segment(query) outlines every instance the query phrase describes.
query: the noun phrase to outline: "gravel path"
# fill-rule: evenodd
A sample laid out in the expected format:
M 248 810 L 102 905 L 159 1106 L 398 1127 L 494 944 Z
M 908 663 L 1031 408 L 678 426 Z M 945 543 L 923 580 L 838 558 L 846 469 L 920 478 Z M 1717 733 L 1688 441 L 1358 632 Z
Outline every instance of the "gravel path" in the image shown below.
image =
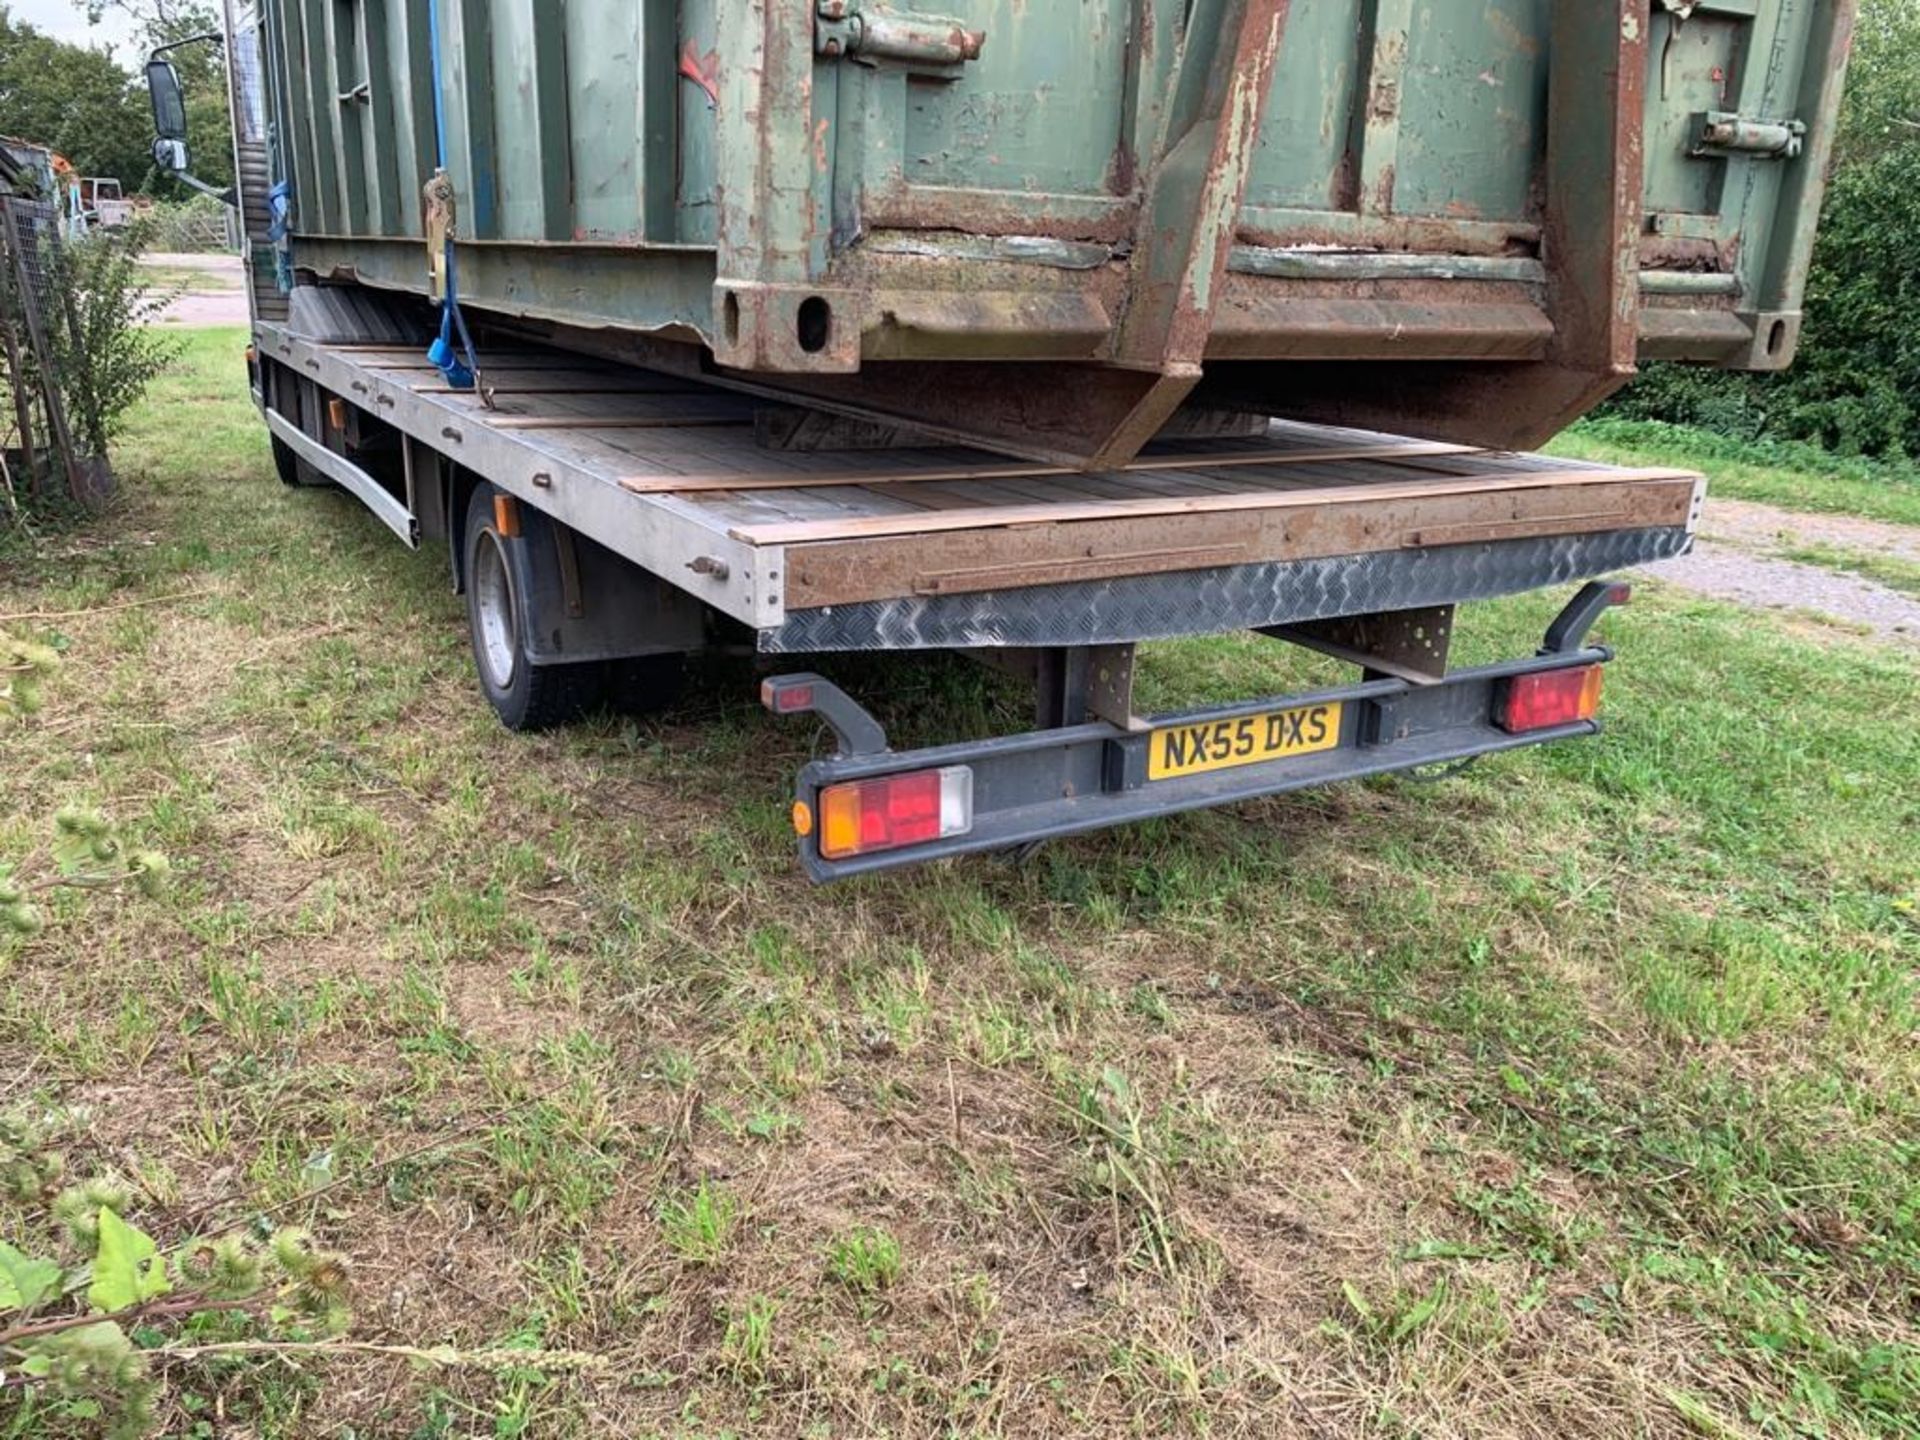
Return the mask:
M 194 254 L 150 253 L 142 261 L 151 268 L 175 272 L 192 272 L 206 277 L 204 284 L 190 282 L 184 291 L 172 299 L 158 321 L 161 325 L 185 327 L 247 325 L 250 319 L 243 264 L 239 256 L 223 254 Z
M 1755 607 L 1810 612 L 1867 629 L 1878 638 L 1920 648 L 1920 598 L 1869 579 L 1788 558 L 1781 552 L 1812 545 L 1891 556 L 1920 565 L 1920 529 L 1844 516 L 1809 515 L 1745 501 L 1719 500 L 1709 498 L 1697 542 L 1691 554 L 1644 568 L 1643 572 L 1688 590 Z

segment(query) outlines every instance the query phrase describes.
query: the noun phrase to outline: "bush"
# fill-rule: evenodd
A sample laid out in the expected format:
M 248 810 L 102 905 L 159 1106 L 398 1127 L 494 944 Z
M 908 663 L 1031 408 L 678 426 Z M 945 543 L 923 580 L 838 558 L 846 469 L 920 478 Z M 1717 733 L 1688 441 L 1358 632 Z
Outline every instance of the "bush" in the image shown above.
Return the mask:
M 1674 363 L 1657 363 L 1644 367 L 1640 375 L 1599 412 L 1596 418 L 1654 422 L 1701 428 L 1738 439 L 1757 439 L 1766 432 L 1766 409 L 1758 387 L 1749 376 Z
M 1920 144 L 1888 149 L 1839 173 L 1833 181 L 1806 298 L 1806 320 L 1800 357 L 1795 369 L 1768 382 L 1771 430 L 1782 437 L 1813 440 L 1845 453 L 1912 454 L 1920 440 L 1920 342 L 1912 321 L 1920 302 L 1920 258 L 1912 237 L 1914 195 L 1920 192 Z
M 1806 291 L 1804 328 L 1795 365 L 1785 373 L 1750 375 L 1668 364 L 1651 366 L 1601 413 L 1606 416 L 1698 426 L 1735 438 L 1808 441 L 1842 454 L 1900 458 L 1920 453 L 1920 336 L 1911 319 L 1920 308 L 1920 251 L 1911 242 L 1913 196 L 1920 193 L 1920 144 L 1883 150 L 1835 175 Z
M 147 226 L 138 224 L 119 230 L 100 230 L 54 250 L 52 281 L 66 311 L 49 326 L 59 376 L 76 439 L 91 456 L 104 461 L 127 413 L 175 355 L 177 346 L 154 326 L 168 298 L 153 288 L 138 262 L 151 237 Z

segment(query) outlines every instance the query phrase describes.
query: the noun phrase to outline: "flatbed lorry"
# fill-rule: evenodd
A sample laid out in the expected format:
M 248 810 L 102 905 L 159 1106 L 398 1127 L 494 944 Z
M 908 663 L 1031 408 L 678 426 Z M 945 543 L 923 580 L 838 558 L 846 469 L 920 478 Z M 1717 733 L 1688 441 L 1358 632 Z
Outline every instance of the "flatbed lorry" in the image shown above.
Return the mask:
M 613 675 L 666 695 L 679 660 L 731 631 L 769 657 L 947 649 L 985 656 L 1033 681 L 1039 727 L 1026 734 L 915 751 L 891 750 L 879 722 L 824 675 L 803 669 L 766 680 L 761 699 L 776 715 L 817 715 L 837 736 L 837 753 L 800 771 L 793 808 L 802 864 L 823 881 L 959 853 L 1008 849 L 1152 816 L 1595 733 L 1601 669 L 1612 657 L 1588 631 L 1626 589 L 1606 580 L 1581 586 L 1536 653 L 1491 667 L 1447 668 L 1455 609 L 1462 602 L 1585 580 L 1684 552 L 1696 529 L 1704 482 L 1690 471 L 1624 469 L 1284 422 L 1232 439 L 1159 439 L 1126 469 L 1097 476 L 936 445 L 848 451 L 768 448 L 816 419 L 664 373 L 609 365 L 504 338 L 487 343 L 491 398 L 446 389 L 419 343 L 372 338 L 316 311 L 364 311 L 319 288 L 298 292 L 289 323 L 258 322 L 249 358 L 283 479 L 348 489 L 407 545 L 446 541 L 466 600 L 481 689 L 508 727 L 539 728 L 575 717 Z M 1351 659 L 1361 671 L 1353 685 L 1178 714 L 1139 716 L 1131 699 L 1136 646 L 1145 639 L 1252 630 Z
M 597 9 L 425 0 L 404 5 L 403 85 L 384 94 L 371 8 L 229 2 L 225 28 L 253 306 L 250 370 L 282 480 L 344 487 L 409 546 L 446 542 L 468 615 L 481 690 L 510 729 L 561 724 L 607 693 L 663 702 L 685 655 L 740 637 L 775 662 L 760 699 L 776 715 L 817 717 L 838 743 L 797 775 L 792 813 L 801 864 L 823 882 L 964 853 L 1013 849 L 1143 818 L 1594 734 L 1608 649 L 1591 639 L 1598 617 L 1628 596 L 1620 572 L 1685 552 L 1698 526 L 1705 482 L 1688 470 L 1617 468 L 1486 447 L 1478 425 L 1427 423 L 1455 375 L 1482 408 L 1499 406 L 1503 373 L 1524 408 L 1555 392 L 1576 412 L 1632 372 L 1636 336 L 1726 333 L 1728 363 L 1757 353 L 1731 334 L 1752 291 L 1711 247 L 1654 246 L 1697 265 L 1613 294 L 1606 316 L 1548 305 L 1542 324 L 1598 344 L 1573 390 L 1549 376 L 1551 355 L 1472 359 L 1476 338 L 1411 332 L 1417 366 L 1390 360 L 1390 332 L 1349 351 L 1379 366 L 1306 364 L 1299 414 L 1261 388 L 1188 386 L 1138 410 L 1125 443 L 991 443 L 1014 412 L 1007 386 L 1052 387 L 1023 413 L 1100 409 L 1111 390 L 1080 365 L 993 361 L 946 400 L 890 407 L 871 374 L 837 390 L 787 355 L 751 359 L 679 320 L 650 330 L 609 279 L 605 244 L 468 237 L 456 217 L 480 156 L 431 166 L 434 131 L 493 102 L 472 68 L 491 43 L 493 70 L 520 63 L 502 44 L 531 23 L 534 45 L 573 45 Z M 983 741 L 895 751 L 876 718 L 829 678 L 836 654 L 961 651 L 1031 682 L 1037 728 Z M 1173 714 L 1140 714 L 1132 697 L 1139 643 L 1243 630 L 1332 655 L 1355 666 L 1350 684 Z M 1435 223 L 1363 251 L 1304 244 L 1258 261 L 1298 291 L 1331 276 L 1343 316 L 1410 320 L 1408 279 L 1438 268 L 1462 305 L 1526 266 L 1473 266 L 1472 231 Z M 1705 31 L 1680 29 L 1692 8 L 1657 7 L 1667 41 L 1811 45 L 1815 61 L 1844 60 L 1848 4 L 1708 3 Z M 1472 669 L 1448 664 L 1460 604 L 1553 586 L 1572 591 L 1535 653 Z M 1726 133 L 1710 152 L 1723 176 L 1771 186 L 1775 212 L 1800 225 L 1819 178 L 1777 168 L 1825 145 L 1825 127 L 1796 121 L 1761 133 Z M 1188 14 L 1232 13 L 1239 41 L 1226 60 L 1188 36 L 1211 69 L 1196 114 L 1271 76 L 1245 28 L 1258 2 L 1221 3 Z M 1605 75 L 1640 96 L 1649 8 L 1607 4 Z M 392 188 L 409 166 L 429 175 L 415 241 L 420 282 L 397 278 Z M 162 58 L 150 69 L 162 162 L 186 169 L 177 83 Z M 1408 436 L 1334 421 L 1329 375 L 1345 374 L 1367 420 L 1391 413 L 1395 385 L 1405 385 Z M 631 244 L 637 284 L 711 257 L 647 234 Z M 996 265 L 1064 264 L 1051 221 L 1045 237 L 996 236 Z M 1773 303 L 1796 306 L 1805 235 L 1774 236 Z M 681 78 L 715 100 L 727 134 L 729 81 L 689 49 Z M 1643 202 L 1616 192 L 1629 222 L 1599 267 L 1640 260 Z M 1839 81 L 1796 65 L 1767 83 L 1830 104 Z M 529 90 L 540 145 L 559 144 L 541 97 L 567 76 L 543 70 Z M 325 55 L 339 100 L 318 106 L 319 75 L 293 76 L 289 57 Z M 805 32 L 813 65 L 842 58 L 812 47 L 846 12 L 823 2 Z M 1588 12 L 1552 0 L 1555 38 L 1588 34 Z M 1614 179 L 1634 175 L 1630 129 L 1603 148 Z M 717 0 L 726 17 L 777 27 L 761 0 Z M 567 316 L 548 304 L 568 254 L 579 266 Z M 323 186 L 313 211 L 346 227 L 315 231 L 293 189 Z M 879 26 L 876 35 L 926 63 L 925 40 Z M 743 292 L 724 275 L 713 297 L 722 327 Z M 936 83 L 965 86 L 965 35 Z M 1150 211 L 1152 175 L 1113 182 Z M 1395 44 L 1375 34 L 1371 62 L 1397 74 Z M 643 53 L 654 57 L 662 17 L 643 9 Z M 1223 235 L 1220 265 L 1251 261 Z M 1000 412 L 967 422 L 952 399 Z M 914 393 L 959 374 L 924 369 Z M 503 188 L 515 177 L 502 157 L 487 182 Z M 1581 69 L 1561 54 L 1535 78 Z M 403 130 L 405 166 L 381 155 Z M 751 241 L 752 214 L 721 221 Z M 760 125 L 755 145 L 786 143 Z

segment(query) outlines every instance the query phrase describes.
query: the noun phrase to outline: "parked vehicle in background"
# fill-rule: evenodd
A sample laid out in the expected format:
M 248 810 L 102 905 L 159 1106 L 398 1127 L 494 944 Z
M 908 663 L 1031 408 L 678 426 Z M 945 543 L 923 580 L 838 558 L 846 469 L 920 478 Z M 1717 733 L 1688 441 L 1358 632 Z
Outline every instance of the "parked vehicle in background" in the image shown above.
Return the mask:
M 121 228 L 131 223 L 136 213 L 134 202 L 123 196 L 121 184 L 117 179 L 100 177 L 80 177 L 75 180 L 75 218 L 84 229 L 105 228 Z
M 898 754 L 867 711 L 817 673 L 769 679 L 764 703 L 829 724 L 840 752 L 801 773 L 793 815 L 805 864 L 818 879 L 1037 840 L 1141 817 L 1595 732 L 1604 650 L 1586 636 L 1625 588 L 1593 577 L 1683 551 L 1697 523 L 1703 483 L 1687 471 L 1609 469 L 1479 448 L 1536 442 L 1600 401 L 1650 356 L 1761 370 L 1789 362 L 1852 25 L 1852 0 L 1434 0 L 1105 2 L 1105 12 L 953 1 L 943 18 L 853 1 L 704 0 L 674 8 L 429 0 L 315 16 L 295 0 L 227 1 L 238 194 L 250 245 L 254 383 L 284 480 L 345 486 L 408 543 L 448 540 L 488 700 L 517 729 L 558 722 L 605 693 L 662 702 L 691 650 L 744 641 L 765 655 L 955 648 L 1032 680 L 1040 728 L 1028 735 Z M 1176 715 L 1137 715 L 1131 689 L 1138 641 L 1246 629 L 1338 656 L 1360 668 L 1352 685 Z M 1532 657 L 1466 671 L 1447 665 L 1459 602 L 1588 579 Z M 188 172 L 184 99 L 163 53 L 149 67 L 162 167 Z

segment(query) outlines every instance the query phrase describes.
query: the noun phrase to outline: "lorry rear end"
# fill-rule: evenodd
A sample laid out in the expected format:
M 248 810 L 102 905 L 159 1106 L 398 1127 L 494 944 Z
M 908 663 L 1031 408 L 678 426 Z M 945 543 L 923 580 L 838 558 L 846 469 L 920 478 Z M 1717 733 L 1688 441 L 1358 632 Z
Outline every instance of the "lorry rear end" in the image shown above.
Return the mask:
M 803 865 L 821 881 L 1087 831 L 1142 818 L 1596 734 L 1607 649 L 1591 632 L 1628 588 L 1605 576 L 1686 550 L 1699 519 L 1704 483 L 1686 472 L 1615 470 L 1510 453 L 1583 414 L 1652 357 L 1764 370 L 1789 360 L 1851 26 L 1851 0 L 1381 0 L 907 4 L 418 0 L 394 8 L 229 0 L 240 204 L 251 244 L 254 380 L 285 481 L 342 485 L 407 542 L 448 541 L 487 699 L 513 729 L 559 722 L 609 690 L 661 702 L 683 654 L 743 638 L 769 660 L 760 699 L 773 714 L 823 721 L 837 747 L 798 776 L 792 814 Z M 1031 733 L 904 752 L 811 655 L 959 650 L 1032 686 L 1037 724 Z M 1353 665 L 1350 684 L 1193 710 L 1140 714 L 1132 697 L 1140 641 L 1238 630 L 1313 649 Z M 1463 603 L 1583 581 L 1531 656 L 1461 670 L 1448 657 Z

